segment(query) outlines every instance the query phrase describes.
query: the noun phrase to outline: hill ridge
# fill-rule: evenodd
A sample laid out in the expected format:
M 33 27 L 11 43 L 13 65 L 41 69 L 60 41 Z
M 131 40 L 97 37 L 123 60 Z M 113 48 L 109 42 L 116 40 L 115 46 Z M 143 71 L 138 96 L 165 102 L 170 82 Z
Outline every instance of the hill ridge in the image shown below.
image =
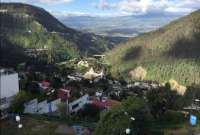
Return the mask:
M 8 45 L 16 45 L 21 48 L 28 49 L 32 48 L 39 49 L 43 49 L 45 48 L 49 51 L 43 56 L 39 56 L 39 58 L 51 59 L 50 62 L 55 61 L 57 62 L 61 60 L 65 60 L 80 56 L 90 55 L 104 52 L 112 48 L 118 42 L 122 39 L 103 37 L 99 36 L 89 33 L 83 33 L 70 28 L 66 26 L 44 9 L 39 7 L 27 4 L 21 3 L 0 3 L 0 19 L 1 25 L 0 29 L 1 31 L 0 35 L 0 39 L 9 42 L 3 42 L 4 44 L 9 43 Z M 10 60 L 4 60 L 8 62 Z
M 140 65 L 147 69 L 149 72 L 146 79 L 159 81 L 161 82 L 169 80 L 170 78 L 174 78 L 184 84 L 189 85 L 193 83 L 200 83 L 200 48 L 200 10 L 198 10 L 186 16 L 174 21 L 167 25 L 157 30 L 143 34 L 131 39 L 127 42 L 118 46 L 107 53 L 106 52 L 107 58 L 111 63 L 113 65 L 112 72 L 116 77 L 118 73 L 122 74 L 127 74 L 132 69 Z

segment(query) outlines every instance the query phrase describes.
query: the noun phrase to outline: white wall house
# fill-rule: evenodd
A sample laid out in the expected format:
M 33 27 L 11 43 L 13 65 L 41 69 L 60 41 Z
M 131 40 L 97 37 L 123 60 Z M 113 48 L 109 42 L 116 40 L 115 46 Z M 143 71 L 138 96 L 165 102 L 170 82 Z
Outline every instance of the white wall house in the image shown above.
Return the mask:
M 36 99 L 34 99 L 24 104 L 25 110 L 24 108 L 24 113 L 35 114 L 45 114 L 55 112 L 58 110 L 58 104 L 62 103 L 61 102 L 61 99 L 60 98 L 53 101 L 49 102 L 46 101 L 48 100 L 41 101 L 43 102 L 38 102 L 38 100 Z
M 44 114 L 49 112 L 49 107 L 47 101 L 48 100 L 45 100 L 37 104 L 37 113 L 40 114 Z
M 89 103 L 89 95 L 87 94 L 74 101 L 68 104 L 70 114 L 71 113 L 76 112 L 84 107 L 85 104 Z
M 61 101 L 60 97 L 59 99 L 57 99 L 49 103 L 50 111 L 51 112 L 56 112 L 58 110 L 58 106 L 61 102 Z
M 18 73 L 5 71 L 6 70 L 1 70 L 0 73 L 0 95 L 1 99 L 4 98 L 8 98 L 16 95 L 19 91 L 19 82 Z
M 1 118 L 4 112 L 4 110 L 8 109 L 10 105 L 10 104 L 14 97 L 19 91 L 19 82 L 18 73 L 17 73 L 13 71 L 2 69 L 0 69 L 0 102 Z
M 36 99 L 34 99 L 24 104 L 25 107 L 24 112 L 25 113 L 27 113 L 34 114 L 38 112 L 38 100 Z

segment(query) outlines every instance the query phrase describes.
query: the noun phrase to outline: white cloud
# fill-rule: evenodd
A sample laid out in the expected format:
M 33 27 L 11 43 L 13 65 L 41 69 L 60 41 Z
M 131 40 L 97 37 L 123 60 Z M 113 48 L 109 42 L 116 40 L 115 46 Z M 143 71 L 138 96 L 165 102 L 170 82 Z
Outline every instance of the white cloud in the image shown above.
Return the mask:
M 58 18 L 68 17 L 73 16 L 83 16 L 98 17 L 115 17 L 124 16 L 133 15 L 128 12 L 124 12 L 108 13 L 94 13 L 78 12 L 73 12 L 61 11 L 63 12 L 59 11 L 49 11 L 49 12 Z
M 100 0 L 98 4 L 94 4 L 96 8 L 103 9 L 109 9 L 113 7 L 114 6 L 110 3 L 109 3 L 105 0 Z
M 79 15 L 85 15 L 92 14 L 95 16 L 99 14 L 100 16 L 104 15 L 107 16 L 117 16 L 134 15 L 138 15 L 153 14 L 157 15 L 158 14 L 180 15 L 184 15 L 189 13 L 195 10 L 200 9 L 200 0 L 119 0 L 115 2 L 111 2 L 110 0 L 90 0 L 93 2 L 97 2 L 92 4 L 94 6 L 92 7 L 83 7 L 86 8 L 92 8 L 97 7 L 95 8 L 101 9 L 105 11 L 113 8 L 112 13 L 106 12 L 108 13 L 91 13 L 93 12 L 87 13 L 82 13 L 78 12 L 68 13 L 65 12 L 66 15 L 74 14 L 78 16 Z M 52 5 L 56 4 L 69 3 L 74 1 L 76 0 L 2 0 L 0 1 L 7 2 L 23 2 L 31 4 L 39 3 L 46 4 L 50 4 Z M 81 0 L 79 1 L 83 1 L 85 0 Z M 113 11 L 114 11 L 114 15 L 113 15 Z
M 166 12 L 177 13 L 188 13 L 193 11 L 193 9 L 189 8 L 185 8 L 173 7 L 169 7 L 165 9 Z
M 113 8 L 120 11 L 132 13 L 134 15 L 138 15 L 152 13 L 170 13 L 174 14 L 189 13 L 195 10 L 200 9 L 200 0 L 122 0 L 118 2 L 112 3 L 110 3 L 105 0 L 100 0 L 100 2 L 96 4 L 96 7 L 102 9 L 106 9 Z
M 1 2 L 20 2 L 27 3 L 31 4 L 36 3 L 51 4 L 59 4 L 72 2 L 74 0 L 1 0 Z
M 52 4 L 56 4 L 59 3 L 57 4 L 62 3 L 68 3 L 74 1 L 72 0 L 37 0 L 41 3 Z

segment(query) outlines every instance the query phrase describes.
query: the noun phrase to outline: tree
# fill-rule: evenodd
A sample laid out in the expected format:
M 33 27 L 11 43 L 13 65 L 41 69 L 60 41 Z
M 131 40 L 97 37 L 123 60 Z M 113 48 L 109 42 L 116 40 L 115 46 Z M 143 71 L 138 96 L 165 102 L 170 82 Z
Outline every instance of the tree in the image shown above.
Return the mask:
M 148 105 L 151 112 L 154 117 L 154 118 L 159 119 L 164 115 L 167 110 L 177 110 L 182 109 L 185 104 L 184 99 L 184 97 L 180 95 L 175 91 L 171 91 L 170 86 L 168 85 L 165 86 L 160 88 L 156 90 L 149 91 L 147 94 Z
M 51 83 L 52 81 L 52 84 L 53 88 L 57 89 L 62 87 L 62 82 L 60 78 L 58 77 L 53 77 Z
M 129 74 L 133 80 L 144 80 L 146 76 L 147 72 L 143 67 L 140 66 L 138 67 L 133 70 L 129 72 Z
M 65 103 L 61 102 L 62 103 L 58 104 L 58 109 L 60 113 L 60 117 L 63 119 L 69 118 L 69 113 L 67 105 Z
M 31 95 L 28 93 L 22 90 L 20 91 L 19 91 L 17 95 L 16 95 L 11 103 L 11 107 L 10 108 L 12 112 L 17 113 L 22 113 L 24 109 L 24 103 L 30 100 L 31 99 Z
M 100 116 L 100 111 L 102 110 L 98 107 L 92 104 L 87 104 L 85 105 L 83 110 L 79 111 L 79 115 L 80 114 L 82 118 L 86 118 L 88 120 L 94 121 L 98 121 Z
M 186 105 L 187 106 L 191 105 L 194 99 L 200 99 L 200 86 L 196 85 L 191 85 L 193 86 L 189 86 L 184 96 Z
M 167 82 L 166 86 L 167 84 L 170 88 L 170 90 L 176 91 L 178 94 L 183 96 L 185 93 L 187 89 L 185 86 L 178 84 L 178 82 L 176 80 L 170 79 L 169 82 Z
M 147 131 L 145 126 L 145 124 L 148 119 L 148 114 L 145 106 L 145 102 L 142 98 L 134 97 L 129 97 L 128 99 L 123 101 L 121 105 L 111 109 L 103 112 L 100 117 L 100 120 L 95 131 L 95 135 L 115 135 L 124 134 L 127 127 L 132 129 L 132 134 L 138 134 L 144 131 Z M 129 118 L 134 117 L 135 119 L 135 121 L 133 121 Z

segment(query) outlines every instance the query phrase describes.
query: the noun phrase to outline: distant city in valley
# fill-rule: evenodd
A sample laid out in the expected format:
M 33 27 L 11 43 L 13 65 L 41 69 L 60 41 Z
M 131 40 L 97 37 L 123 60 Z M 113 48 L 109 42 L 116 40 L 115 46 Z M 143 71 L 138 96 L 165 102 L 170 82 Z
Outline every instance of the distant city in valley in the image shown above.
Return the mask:
M 134 37 L 142 33 L 148 32 L 159 28 L 180 17 L 181 16 L 138 16 L 140 17 L 135 16 L 131 16 L 113 17 L 101 17 L 81 16 L 55 16 L 62 22 L 67 26 L 84 32 L 94 33 L 94 34 L 106 36 L 121 37 Z

